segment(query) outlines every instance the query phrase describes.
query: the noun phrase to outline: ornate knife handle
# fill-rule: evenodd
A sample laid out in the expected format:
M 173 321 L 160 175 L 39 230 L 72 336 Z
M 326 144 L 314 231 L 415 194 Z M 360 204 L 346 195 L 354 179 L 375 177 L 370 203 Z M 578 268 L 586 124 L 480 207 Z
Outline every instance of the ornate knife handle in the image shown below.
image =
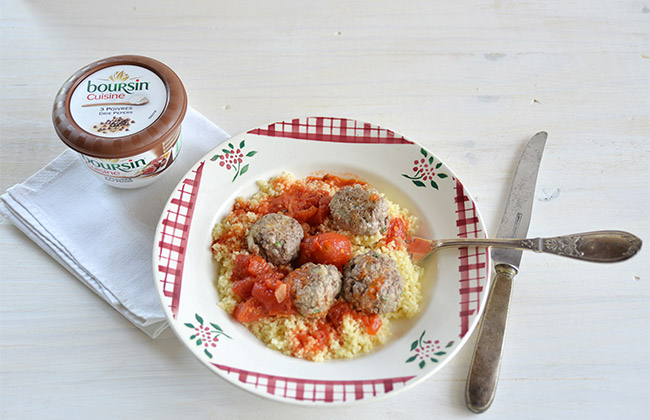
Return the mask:
M 640 250 L 642 242 L 639 238 L 627 232 L 615 231 L 597 231 L 556 237 L 531 239 L 522 241 L 522 246 L 532 249 L 533 251 L 549 253 L 584 260 L 598 262 L 612 262 L 621 261 L 631 257 Z
M 547 238 L 517 239 L 474 239 L 466 238 L 436 240 L 432 241 L 429 252 L 445 247 L 476 246 L 510 248 L 525 250 L 532 250 L 536 252 L 553 254 L 587 261 L 608 263 L 626 260 L 636 254 L 642 246 L 642 240 L 630 233 L 621 231 L 595 231 Z

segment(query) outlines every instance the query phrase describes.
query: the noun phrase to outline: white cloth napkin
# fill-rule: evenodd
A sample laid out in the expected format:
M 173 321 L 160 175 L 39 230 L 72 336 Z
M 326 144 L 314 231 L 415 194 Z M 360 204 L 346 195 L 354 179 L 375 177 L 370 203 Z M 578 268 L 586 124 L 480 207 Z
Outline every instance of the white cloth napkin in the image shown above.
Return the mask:
M 189 108 L 182 126 L 182 145 L 177 161 L 151 185 L 132 190 L 115 188 L 105 184 L 91 173 L 83 164 L 77 153 L 68 149 L 42 169 L 25 181 L 10 188 L 0 198 L 0 212 L 62 265 L 145 333 L 154 338 L 168 326 L 158 297 L 153 276 L 152 257 L 155 229 L 164 206 L 173 189 L 187 171 L 208 151 L 230 136 L 195 110 Z

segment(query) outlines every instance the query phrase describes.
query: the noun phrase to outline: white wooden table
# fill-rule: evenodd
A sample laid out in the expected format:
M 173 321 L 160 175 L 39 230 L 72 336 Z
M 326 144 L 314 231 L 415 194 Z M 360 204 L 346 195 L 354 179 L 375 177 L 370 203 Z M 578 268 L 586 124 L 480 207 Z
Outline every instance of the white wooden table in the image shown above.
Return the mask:
M 537 186 L 531 236 L 542 236 L 600 229 L 623 229 L 637 234 L 647 243 L 640 256 L 622 264 L 599 265 L 542 255 L 525 254 L 515 286 L 498 394 L 485 419 L 647 419 L 650 414 L 650 202 L 650 4 L 646 1 L 406 1 L 240 2 L 205 0 L 188 2 L 141 0 L 97 2 L 2 0 L 1 15 L 1 191 L 23 180 L 65 150 L 52 129 L 50 112 L 55 93 L 66 78 L 83 65 L 110 55 L 134 53 L 155 57 L 172 67 L 185 82 L 191 105 L 231 134 L 271 121 L 306 115 L 344 116 L 378 123 L 426 144 L 457 173 L 476 200 L 491 235 L 496 231 L 517 159 L 526 140 L 538 130 L 550 132 Z M 0 335 L 0 419 L 146 418 L 150 419 L 205 418 L 356 418 L 454 419 L 475 417 L 464 406 L 463 389 L 475 338 L 443 369 L 423 384 L 385 400 L 347 408 L 313 409 L 289 406 L 257 397 L 231 386 L 202 366 L 168 330 L 152 341 L 91 292 L 4 218 L 1 222 Z

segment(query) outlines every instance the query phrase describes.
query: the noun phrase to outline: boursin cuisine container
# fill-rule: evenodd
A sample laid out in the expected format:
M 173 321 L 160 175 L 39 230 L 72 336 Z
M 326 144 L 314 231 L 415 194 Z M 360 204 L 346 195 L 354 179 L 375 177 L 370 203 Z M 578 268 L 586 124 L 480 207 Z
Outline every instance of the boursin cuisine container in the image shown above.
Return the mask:
M 64 143 L 79 153 L 85 165 L 96 175 L 108 184 L 120 188 L 138 188 L 149 184 L 172 164 L 180 150 L 181 123 L 187 110 L 187 96 L 181 80 L 169 67 L 151 58 L 131 55 L 125 55 L 108 58 L 94 62 L 78 71 L 67 80 L 56 96 L 53 111 L 53 122 L 58 135 Z

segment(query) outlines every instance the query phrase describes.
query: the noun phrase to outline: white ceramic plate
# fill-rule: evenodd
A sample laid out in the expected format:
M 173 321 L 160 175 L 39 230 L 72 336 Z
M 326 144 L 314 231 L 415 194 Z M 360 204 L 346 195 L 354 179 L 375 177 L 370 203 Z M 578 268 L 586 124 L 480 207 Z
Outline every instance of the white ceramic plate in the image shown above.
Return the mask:
M 309 405 L 346 404 L 388 396 L 411 387 L 435 373 L 459 351 L 476 325 L 485 302 L 490 282 L 489 253 L 484 249 L 469 248 L 441 250 L 424 262 L 423 303 L 421 311 L 414 319 L 392 322 L 392 335 L 388 342 L 369 353 L 350 360 L 312 362 L 290 357 L 268 348 L 218 306 L 215 286 L 216 266 L 211 257 L 211 230 L 230 210 L 236 197 L 249 196 L 257 190 L 256 182 L 289 171 L 299 178 L 316 173 L 353 174 L 369 182 L 393 201 L 410 210 L 420 221 L 419 236 L 444 238 L 463 237 L 485 237 L 485 229 L 475 204 L 453 172 L 430 151 L 394 132 L 368 123 L 347 119 L 315 117 L 284 121 L 257 128 L 235 136 L 214 149 L 198 162 L 179 184 L 167 203 L 156 231 L 153 260 L 156 286 L 170 324 L 181 341 L 210 369 L 226 380 L 258 395 L 290 403 Z

